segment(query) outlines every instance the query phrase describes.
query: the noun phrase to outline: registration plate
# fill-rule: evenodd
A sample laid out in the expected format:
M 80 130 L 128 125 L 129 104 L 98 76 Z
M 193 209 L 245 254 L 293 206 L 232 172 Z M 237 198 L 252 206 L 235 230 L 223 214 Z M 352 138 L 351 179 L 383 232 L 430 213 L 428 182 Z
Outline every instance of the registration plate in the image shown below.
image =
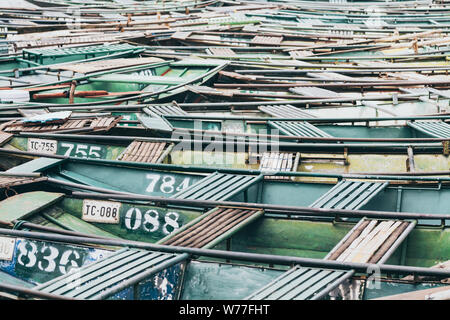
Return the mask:
M 39 139 L 29 138 L 28 141 L 28 151 L 37 152 L 47 154 L 56 154 L 57 150 L 57 141 L 55 140 Z
M 0 260 L 8 260 L 8 261 L 12 260 L 16 241 L 15 238 L 4 237 L 0 237 Z
M 86 221 L 102 223 L 119 224 L 119 211 L 122 203 L 110 201 L 90 200 L 84 200 L 83 203 L 82 215 L 82 219 Z

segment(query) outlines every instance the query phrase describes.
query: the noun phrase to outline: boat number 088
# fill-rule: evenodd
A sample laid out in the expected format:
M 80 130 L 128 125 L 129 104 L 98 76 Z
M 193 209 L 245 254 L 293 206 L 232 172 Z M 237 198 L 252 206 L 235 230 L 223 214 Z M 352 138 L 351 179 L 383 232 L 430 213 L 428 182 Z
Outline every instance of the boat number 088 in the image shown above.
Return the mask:
M 47 272 L 54 272 L 57 268 L 62 274 L 66 274 L 68 265 L 72 267 L 80 267 L 75 260 L 80 258 L 80 254 L 74 250 L 67 250 L 63 252 L 61 256 L 59 250 L 52 246 L 43 245 L 39 250 L 37 244 L 30 242 L 20 242 L 18 245 L 19 254 L 17 260 L 18 263 L 23 266 L 29 268 L 33 268 L 37 264 L 38 269 Z M 42 257 L 38 262 L 38 255 Z
M 142 229 L 147 232 L 154 232 L 160 229 L 160 217 L 158 211 L 153 209 L 147 210 L 144 214 L 137 208 L 131 208 L 126 212 L 124 221 L 126 229 L 133 230 Z M 164 223 L 162 227 L 162 232 L 167 235 L 176 230 L 180 227 L 178 222 L 179 214 L 175 212 L 167 212 L 164 217 Z
M 175 178 L 172 176 L 162 176 L 162 180 L 160 175 L 156 174 L 148 174 L 147 173 L 146 178 L 150 180 L 150 182 L 146 190 L 146 192 L 150 192 L 148 193 L 154 192 L 157 182 L 161 179 L 162 182 L 159 187 L 160 191 L 167 194 L 172 193 L 175 191 L 180 191 L 189 186 L 190 178 L 186 178 L 175 188 L 174 183 L 175 185 Z

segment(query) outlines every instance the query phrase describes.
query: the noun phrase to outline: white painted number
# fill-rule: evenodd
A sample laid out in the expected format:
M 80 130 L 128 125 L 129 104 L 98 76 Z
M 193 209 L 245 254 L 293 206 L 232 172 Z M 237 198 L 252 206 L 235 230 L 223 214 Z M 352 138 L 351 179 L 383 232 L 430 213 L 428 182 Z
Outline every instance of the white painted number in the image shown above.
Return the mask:
M 145 231 L 150 233 L 155 232 L 159 230 L 161 225 L 160 220 L 160 216 L 159 212 L 153 209 L 146 211 L 143 216 L 140 209 L 136 208 L 131 208 L 126 212 L 124 221 L 126 229 L 131 230 L 137 230 L 141 228 Z M 162 226 L 162 230 L 164 234 L 168 234 L 176 230 L 180 227 L 178 222 L 179 214 L 175 212 L 168 212 L 164 217 L 164 225 Z
M 74 250 L 68 250 L 63 253 L 61 257 L 59 266 L 59 270 L 62 274 L 66 274 L 68 272 L 68 265 L 70 266 L 69 267 L 76 268 L 80 267 L 76 261 L 76 259 L 80 259 L 80 256 L 78 252 Z M 73 259 L 69 259 L 74 255 L 75 259 Z
M 17 259 L 19 264 L 20 264 L 26 267 L 33 267 L 36 263 L 37 257 L 36 259 L 37 248 L 36 244 L 29 242 L 31 243 L 24 242 L 20 242 L 18 246 L 19 254 L 19 255 Z M 30 250 L 27 248 L 27 244 L 30 248 Z
M 146 190 L 146 192 L 153 192 L 155 186 L 157 182 L 160 178 L 160 176 L 156 174 L 148 174 L 147 173 L 146 178 L 151 180 L 151 181 L 148 186 Z
M 148 210 L 144 215 L 144 219 L 143 226 L 144 230 L 148 232 L 155 232 L 159 227 L 159 215 L 157 211 L 155 210 Z M 151 225 L 151 227 L 148 226 Z
M 156 174 L 148 174 L 147 173 L 146 178 L 150 180 L 150 181 L 146 189 L 146 192 L 150 193 L 154 192 L 158 181 L 161 179 L 162 181 L 161 186 L 160 184 L 159 189 L 162 193 L 169 194 L 173 193 L 176 191 L 180 191 L 189 186 L 190 179 L 189 177 L 184 179 L 180 185 L 178 185 L 175 189 L 175 179 L 173 176 L 165 175 L 167 176 L 162 176 L 162 180 L 160 175 Z
M 86 149 L 87 151 L 88 147 L 87 145 L 78 144 L 76 148 L 75 155 L 76 157 L 79 153 L 81 156 L 79 157 L 86 158 L 87 158 L 87 154 Z
M 92 158 L 99 158 L 101 157 L 100 153 L 96 152 L 99 151 L 101 151 L 101 147 L 95 146 L 91 146 L 90 150 L 89 151 L 89 157 Z
M 142 216 L 141 212 L 139 209 L 135 208 L 132 208 L 128 210 L 125 216 L 125 225 L 127 229 L 131 230 L 135 230 L 139 228 L 141 224 Z M 134 220 L 134 222 L 132 225 L 132 220 Z M 133 217 L 134 213 L 136 215 Z
M 98 152 L 101 152 L 101 147 L 99 146 L 90 146 L 82 144 L 62 143 L 61 142 L 61 147 L 67 148 L 66 153 L 65 151 L 64 156 L 72 156 L 72 152 L 75 148 L 75 151 L 73 155 L 76 157 L 87 158 L 101 158 L 101 154 Z
M 73 144 L 65 143 L 61 143 L 61 146 L 67 148 L 68 148 L 65 153 L 64 156 L 70 156 L 72 151 L 74 147 L 74 145 Z
M 180 191 L 188 187 L 189 186 L 190 178 L 185 178 L 181 184 L 176 188 L 176 191 Z
M 179 228 L 178 220 L 179 216 L 179 214 L 175 212 L 168 212 L 165 217 L 165 223 L 163 227 L 163 233 L 167 235 L 171 233 Z M 170 232 L 168 228 L 168 227 L 170 226 L 172 230 Z
M 47 250 L 50 253 L 46 256 L 42 256 L 44 257 L 42 258 L 48 262 L 47 268 L 46 266 L 44 269 L 42 261 L 38 261 L 38 268 L 43 271 L 48 272 L 52 272 L 55 270 L 56 266 L 55 260 L 60 252 L 55 248 L 50 246 L 45 246 L 41 249 L 41 253 L 45 254 Z
M 38 248 L 35 243 L 21 241 L 18 246 L 19 254 L 17 260 L 18 264 L 28 268 L 33 268 L 37 264 L 37 268 L 42 271 L 50 273 L 56 271 L 56 267 L 58 266 L 58 270 L 63 274 L 67 273 L 69 268 L 76 268 L 80 267 L 76 260 L 80 259 L 80 253 L 74 250 L 67 250 L 63 252 L 58 264 L 58 258 L 60 254 L 59 250 L 54 247 L 46 245 L 43 246 L 40 251 L 42 258 L 38 260 L 37 258 Z
M 163 193 L 172 193 L 174 192 L 174 188 L 173 185 L 175 182 L 175 178 L 171 176 L 164 176 L 163 179 L 163 183 L 162 183 L 160 188 Z

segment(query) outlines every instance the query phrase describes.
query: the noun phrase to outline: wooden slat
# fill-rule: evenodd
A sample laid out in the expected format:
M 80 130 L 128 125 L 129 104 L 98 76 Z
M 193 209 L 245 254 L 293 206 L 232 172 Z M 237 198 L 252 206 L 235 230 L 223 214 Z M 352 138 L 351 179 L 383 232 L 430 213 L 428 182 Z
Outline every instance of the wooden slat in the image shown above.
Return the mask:
M 4 132 L 0 130 L 0 146 L 2 146 L 6 143 L 11 139 L 12 139 L 13 135 L 9 133 L 5 132 Z
M 390 234 L 401 224 L 397 221 L 381 221 L 373 231 L 360 242 L 359 246 L 350 252 L 349 252 L 347 256 L 342 258 L 342 260 L 340 256 L 337 260 L 338 261 L 359 262 L 363 263 L 368 261 L 372 255 L 379 247 Z
M 205 214 L 192 224 L 162 240 L 161 243 L 165 245 L 181 246 L 185 247 L 202 248 L 206 248 L 211 246 L 218 241 L 218 239 L 222 240 L 223 236 L 231 230 L 233 229 L 235 232 L 242 226 L 251 219 L 255 218 L 257 214 L 261 214 L 263 210 L 257 209 L 247 209 L 220 207 Z
M 167 145 L 166 143 L 161 143 L 138 141 L 136 140 L 131 143 L 122 153 L 118 158 L 118 160 L 125 161 L 139 162 L 146 163 L 157 163 L 164 151 Z
M 410 232 L 415 224 L 414 222 L 395 220 L 381 220 L 363 219 L 350 231 L 341 243 L 337 244 L 326 257 L 327 260 L 333 260 L 346 262 L 377 263 L 383 259 L 385 260 L 390 257 L 386 255 L 394 244 L 398 243 L 400 237 L 405 236 Z
M 31 177 L 27 177 L 7 176 L 0 176 L 0 188 L 6 188 L 14 186 L 22 185 L 46 180 L 48 178 L 44 177 L 36 177 L 38 178 Z
M 91 128 L 95 131 L 107 131 L 114 127 L 122 118 L 122 116 L 119 116 L 115 117 L 106 117 L 98 118 L 94 120 L 90 123 L 90 128 Z
M 42 124 L 29 126 L 25 126 L 19 121 L 10 122 L 2 128 L 6 132 L 40 132 L 59 131 L 73 129 L 78 129 L 85 128 L 89 122 L 89 127 L 96 131 L 101 130 L 106 131 L 110 129 L 118 123 L 123 116 L 119 116 L 117 117 L 106 117 L 96 118 L 92 120 L 86 119 L 70 119 L 61 124 L 57 124 L 49 123 Z
M 389 236 L 380 247 L 371 257 L 368 261 L 368 263 L 378 263 L 384 256 L 391 247 L 397 240 L 402 233 L 406 231 L 406 230 L 410 224 L 410 223 L 405 221 L 401 223 L 401 224 L 396 230 L 389 235 Z

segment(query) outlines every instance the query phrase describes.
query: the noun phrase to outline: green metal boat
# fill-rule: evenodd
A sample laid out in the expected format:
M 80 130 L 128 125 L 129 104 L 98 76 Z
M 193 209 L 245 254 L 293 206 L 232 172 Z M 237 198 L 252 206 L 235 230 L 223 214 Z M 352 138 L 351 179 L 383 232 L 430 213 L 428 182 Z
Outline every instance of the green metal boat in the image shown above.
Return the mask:
M 187 60 L 174 62 L 153 58 L 144 59 L 123 59 L 119 61 L 114 61 L 74 64 L 62 67 L 69 75 L 56 81 L 57 74 L 52 75 L 54 80 L 38 86 L 21 88 L 23 90 L 32 89 L 30 93 L 30 101 L 61 104 L 74 103 L 89 103 L 98 101 L 114 103 L 116 100 L 123 101 L 134 99 L 152 98 L 152 100 L 162 100 L 171 98 L 185 91 L 184 85 L 191 84 L 201 84 L 209 80 L 220 70 L 225 67 L 226 63 L 216 60 Z M 121 63 L 125 65 L 144 64 L 139 66 L 117 68 Z M 119 98 L 128 96 L 127 100 Z
M 231 201 L 316 208 L 323 208 L 384 210 L 394 212 L 413 212 L 435 214 L 448 212 L 446 201 L 449 177 L 405 175 L 380 175 L 292 172 L 269 169 L 252 170 L 215 168 L 210 166 L 204 167 L 141 163 L 122 161 L 70 158 L 57 157 L 44 157 L 29 161 L 5 172 L 14 175 L 42 173 L 52 183 L 71 189 L 86 188 L 103 192 L 128 193 L 176 199 Z M 333 196 L 336 201 L 328 202 Z
M 448 290 L 442 278 L 448 277 L 448 271 L 388 264 L 366 264 L 334 261 L 327 258 L 323 259 L 263 254 L 189 248 L 179 250 L 164 246 L 104 238 L 63 235 L 2 229 L 0 240 L 8 245 L 10 261 L 5 255 L 0 263 L 1 276 L 8 281 L 1 284 L 1 291 L 14 292 L 31 297 L 58 299 L 119 299 L 123 300 L 172 299 L 190 300 L 195 299 L 254 299 L 281 300 L 332 299 L 372 299 L 400 293 L 419 293 L 425 289 L 436 291 Z M 429 275 L 428 280 L 412 281 L 401 276 L 412 272 L 417 275 Z M 97 246 L 126 246 L 122 249 L 103 250 Z M 380 273 L 374 278 L 367 267 L 378 268 Z M 95 243 L 95 247 L 80 246 L 80 241 Z M 190 260 L 190 253 L 205 257 L 199 260 Z M 243 263 L 221 261 L 222 259 L 247 261 Z M 315 276 L 306 280 L 301 275 L 306 273 Z M 223 282 L 221 289 L 207 290 Z M 22 223 L 28 227 L 37 227 L 30 223 Z M 247 279 L 243 286 L 242 275 Z M 375 279 L 378 286 L 372 285 Z M 289 285 L 296 283 L 302 286 Z

